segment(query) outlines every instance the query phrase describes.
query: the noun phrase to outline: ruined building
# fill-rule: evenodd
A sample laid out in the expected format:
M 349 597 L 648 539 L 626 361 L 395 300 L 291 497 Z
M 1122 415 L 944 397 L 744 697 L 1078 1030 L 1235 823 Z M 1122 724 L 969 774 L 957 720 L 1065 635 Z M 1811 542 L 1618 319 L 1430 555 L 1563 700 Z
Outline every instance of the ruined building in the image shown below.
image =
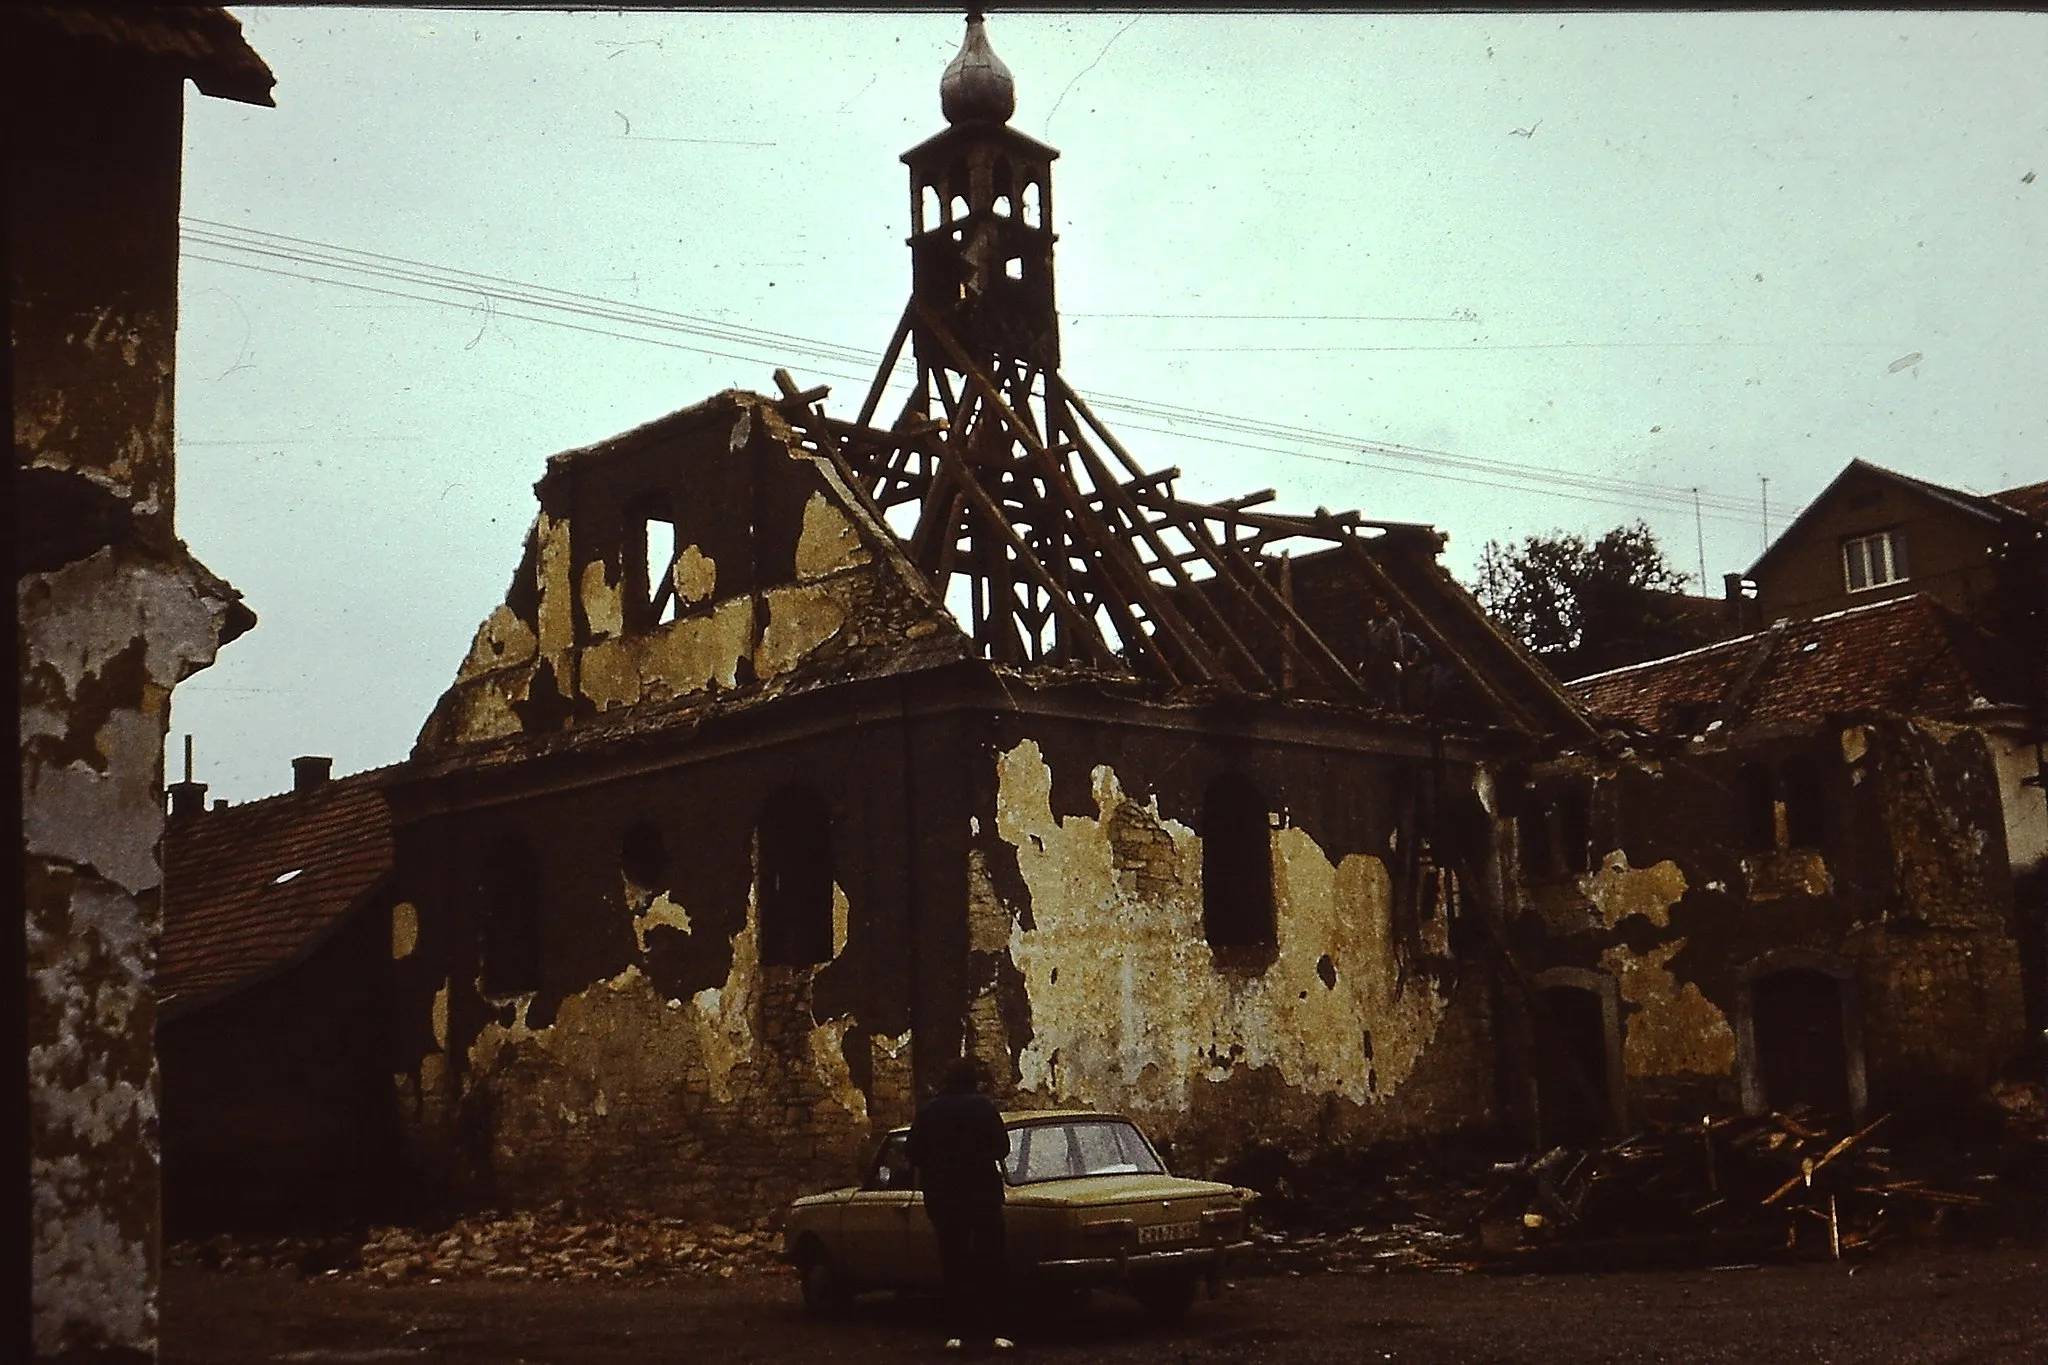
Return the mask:
M 1514 915 L 1519 948 L 1548 1008 L 1550 1045 L 1518 1069 L 1552 1138 L 1620 1128 L 1641 1118 L 1810 1105 L 1849 1120 L 1880 1111 L 1942 1106 L 2040 1071 L 2030 1043 L 2048 1023 L 2048 824 L 2040 746 L 2048 728 L 2048 484 L 1982 497 L 1853 461 L 1751 568 L 1747 606 L 1772 625 L 1733 640 L 1571 683 L 1604 738 L 1536 766 L 1515 795 L 1522 892 Z
M 827 416 L 824 389 L 723 394 L 547 464 L 524 557 L 405 766 L 392 775 L 391 999 L 399 1106 L 416 1166 L 502 1200 L 573 1198 L 758 1214 L 794 1190 L 842 1179 L 875 1129 L 907 1119 L 916 1092 L 964 1047 L 988 1059 L 1016 1104 L 1094 1104 L 1135 1113 L 1194 1165 L 1263 1139 L 1334 1141 L 1447 1131 L 1494 1109 L 1486 922 L 1502 905 L 1488 766 L 1586 729 L 1568 695 L 1490 623 L 1436 562 L 1443 538 L 1427 527 L 1267 510 L 1261 497 L 1195 504 L 1127 452 L 1062 375 L 1054 297 L 1053 150 L 1008 126 L 1013 86 L 975 19 L 940 89 L 948 128 L 909 152 L 912 294 L 875 382 L 851 418 Z M 885 380 L 907 348 L 918 378 L 907 404 L 878 421 Z
M 159 1233 L 155 1020 L 149 981 L 156 952 L 164 740 L 170 689 L 255 622 L 236 592 L 197 561 L 175 534 L 173 409 L 183 100 L 187 78 L 205 94 L 268 106 L 273 79 L 224 10 L 195 9 L 133 13 L 21 4 L 0 17 L 8 102 L 7 247 L 14 429 L 15 637 L 18 662 L 23 936 L 7 960 L 26 969 L 26 1114 L 14 1129 L 28 1140 L 26 1228 L 11 1220 L 15 1244 L 31 1256 L 32 1343 L 8 1328 L 0 1358 L 154 1359 Z
M 402 765 L 176 824 L 172 884 L 171 1152 L 201 1179 L 278 1213 L 265 1188 L 374 1187 L 393 1170 L 466 1201 L 649 1208 L 751 1219 L 849 1174 L 858 1153 L 965 1049 L 990 1063 L 1010 1103 L 1127 1111 L 1197 1172 L 1268 1141 L 1302 1149 L 1493 1126 L 1534 1139 L 1601 1131 L 1641 1116 L 1807 1100 L 1851 1114 L 1922 1086 L 1981 1086 L 2015 1053 L 2023 993 L 2010 870 L 2036 829 L 2003 794 L 1970 627 L 1917 598 L 1586 679 L 1567 690 L 1491 623 L 1437 562 L 1444 539 L 1429 527 L 1272 510 L 1269 493 L 1202 504 L 1127 451 L 1062 374 L 1053 269 L 1053 150 L 1008 126 L 1014 88 L 976 19 L 940 86 L 946 129 L 908 152 L 912 293 L 877 376 L 848 417 L 780 371 L 774 396 L 730 391 L 547 463 L 519 567 Z M 274 1132 L 345 1131 L 320 1148 L 257 1137 L 268 1111 Z M 899 360 L 916 374 L 907 399 L 882 410 Z

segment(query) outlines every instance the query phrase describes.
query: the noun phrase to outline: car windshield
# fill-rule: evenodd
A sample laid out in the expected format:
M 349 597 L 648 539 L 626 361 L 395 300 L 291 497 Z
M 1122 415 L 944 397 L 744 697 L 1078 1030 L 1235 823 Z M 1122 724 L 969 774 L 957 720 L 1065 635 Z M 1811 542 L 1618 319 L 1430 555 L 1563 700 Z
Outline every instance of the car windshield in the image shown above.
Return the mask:
M 1011 1129 L 1011 1148 L 1005 1163 L 1005 1177 L 1011 1185 L 1101 1175 L 1139 1173 L 1151 1174 L 1164 1173 L 1160 1161 L 1132 1123 L 1121 1119 L 1079 1119 L 1028 1124 Z

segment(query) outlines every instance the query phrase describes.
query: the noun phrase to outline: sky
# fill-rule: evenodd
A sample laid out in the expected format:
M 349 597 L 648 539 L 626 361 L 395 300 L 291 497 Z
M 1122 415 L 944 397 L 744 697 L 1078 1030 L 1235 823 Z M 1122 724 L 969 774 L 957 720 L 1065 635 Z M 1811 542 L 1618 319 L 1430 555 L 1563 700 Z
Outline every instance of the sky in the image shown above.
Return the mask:
M 1018 83 L 1016 127 L 1061 149 L 1052 196 L 1065 375 L 1145 465 L 1180 467 L 1184 497 L 1275 489 L 1278 510 L 1346 509 L 1447 531 L 1446 567 L 1468 580 L 1485 543 L 1646 520 L 1676 568 L 1719 588 L 1853 457 L 1983 493 L 2048 476 L 2048 16 L 2021 14 L 1756 13 L 1491 15 L 1008 14 L 996 8 L 987 32 Z M 850 418 L 907 298 L 909 193 L 899 154 L 943 127 L 936 86 L 963 33 L 952 13 L 516 12 L 245 8 L 235 12 L 278 77 L 275 110 L 187 96 L 177 407 L 180 535 L 245 595 L 260 623 L 173 695 L 170 776 L 187 733 L 212 796 L 244 801 L 288 788 L 292 755 L 331 755 L 338 775 L 400 761 L 516 568 L 545 460 L 734 387 L 771 392 L 778 365 Z

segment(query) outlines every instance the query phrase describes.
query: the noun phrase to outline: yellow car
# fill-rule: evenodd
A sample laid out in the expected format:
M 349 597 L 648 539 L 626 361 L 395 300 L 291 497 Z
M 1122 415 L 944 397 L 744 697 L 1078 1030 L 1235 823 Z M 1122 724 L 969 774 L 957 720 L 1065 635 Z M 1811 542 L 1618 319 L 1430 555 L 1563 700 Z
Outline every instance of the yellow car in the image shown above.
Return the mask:
M 1129 1291 L 1154 1318 L 1171 1319 L 1187 1312 L 1200 1281 L 1220 1277 L 1227 1255 L 1244 1245 L 1246 1192 L 1227 1184 L 1173 1177 L 1136 1124 L 1121 1116 L 1085 1111 L 1005 1112 L 1011 1147 L 1005 1163 L 1007 1256 L 1013 1279 L 1023 1285 L 1078 1288 L 1115 1287 Z M 942 1283 L 936 1241 L 907 1151 L 908 1128 L 889 1132 L 860 1185 L 797 1199 L 787 1215 L 782 1256 L 799 1270 L 806 1307 L 825 1312 L 866 1289 L 937 1290 Z

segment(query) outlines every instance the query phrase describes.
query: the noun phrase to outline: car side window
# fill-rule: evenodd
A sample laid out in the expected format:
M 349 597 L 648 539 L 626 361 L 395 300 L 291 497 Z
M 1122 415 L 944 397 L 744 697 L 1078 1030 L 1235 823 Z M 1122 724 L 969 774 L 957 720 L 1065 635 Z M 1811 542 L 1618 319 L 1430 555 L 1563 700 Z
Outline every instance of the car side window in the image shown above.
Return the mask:
M 894 1134 L 885 1140 L 862 1186 L 863 1190 L 898 1190 L 915 1188 L 914 1169 L 907 1153 L 907 1134 Z

